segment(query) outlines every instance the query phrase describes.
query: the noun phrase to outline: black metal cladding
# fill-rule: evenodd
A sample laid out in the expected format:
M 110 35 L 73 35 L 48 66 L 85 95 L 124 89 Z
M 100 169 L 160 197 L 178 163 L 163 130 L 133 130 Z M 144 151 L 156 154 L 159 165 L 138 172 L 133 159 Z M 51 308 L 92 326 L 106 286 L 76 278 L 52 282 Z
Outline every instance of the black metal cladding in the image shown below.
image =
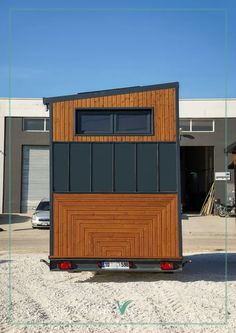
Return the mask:
M 144 143 L 137 144 L 137 192 L 157 192 L 158 186 L 158 171 L 157 173 L 158 167 L 158 148 L 156 143 L 151 143 L 145 144 Z
M 177 187 L 176 166 L 176 155 L 177 153 L 176 148 L 176 144 L 174 143 L 169 143 L 167 144 L 160 144 L 159 147 L 159 166 L 160 178 L 159 176 L 160 190 L 161 192 L 170 191 L 176 191 Z
M 69 191 L 69 181 L 68 183 L 69 177 L 69 145 L 66 143 L 62 143 L 58 144 L 54 144 L 53 147 L 53 178 L 53 185 L 54 191 L 56 191 L 61 192 L 59 191 L 65 192 Z
M 70 179 L 70 191 L 77 192 L 77 191 L 82 192 L 91 192 L 91 145 L 88 143 L 73 143 L 67 146 L 70 146 L 70 158 L 69 162 L 70 168 Z M 54 187 L 56 189 L 56 183 Z
M 95 193 L 146 193 L 169 192 L 177 192 L 176 157 L 177 152 L 176 147 L 176 143 L 53 143 L 54 169 L 53 186 L 54 192 Z
M 113 192 L 113 170 L 112 166 L 113 156 L 112 158 L 113 152 L 113 145 L 110 143 L 105 144 L 99 143 L 94 143 L 92 146 L 92 182 L 92 192 Z
M 114 178 L 115 182 L 114 192 L 120 192 L 124 193 L 129 192 L 136 192 L 136 154 L 135 149 L 136 151 L 136 144 L 119 143 L 114 145 L 115 151 L 114 164 L 115 174 Z

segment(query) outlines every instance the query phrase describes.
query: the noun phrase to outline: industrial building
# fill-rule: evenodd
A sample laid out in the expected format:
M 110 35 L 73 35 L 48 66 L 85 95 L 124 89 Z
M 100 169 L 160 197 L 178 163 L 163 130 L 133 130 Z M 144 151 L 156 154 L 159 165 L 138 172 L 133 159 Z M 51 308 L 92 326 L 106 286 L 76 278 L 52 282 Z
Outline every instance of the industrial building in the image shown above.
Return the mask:
M 49 196 L 49 114 L 41 98 L 0 98 L 0 212 L 30 213 L 41 199 Z M 182 201 L 183 211 L 188 212 L 199 212 L 211 185 L 215 180 L 215 198 L 225 202 L 228 193 L 232 191 L 234 180 L 234 173 L 226 168 L 233 158 L 224 153 L 224 149 L 236 140 L 236 99 L 180 99 L 179 108 L 180 117 Z M 101 93 L 106 94 L 106 90 Z

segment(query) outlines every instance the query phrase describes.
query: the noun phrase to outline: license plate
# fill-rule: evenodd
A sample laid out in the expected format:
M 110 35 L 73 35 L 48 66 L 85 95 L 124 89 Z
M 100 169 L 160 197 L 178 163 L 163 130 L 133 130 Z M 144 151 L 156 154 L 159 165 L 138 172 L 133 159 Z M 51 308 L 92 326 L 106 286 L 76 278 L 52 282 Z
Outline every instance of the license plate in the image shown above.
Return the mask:
M 129 263 L 127 262 L 111 262 L 103 261 L 102 264 L 102 269 L 129 269 Z
M 43 226 L 49 226 L 49 223 L 42 223 Z

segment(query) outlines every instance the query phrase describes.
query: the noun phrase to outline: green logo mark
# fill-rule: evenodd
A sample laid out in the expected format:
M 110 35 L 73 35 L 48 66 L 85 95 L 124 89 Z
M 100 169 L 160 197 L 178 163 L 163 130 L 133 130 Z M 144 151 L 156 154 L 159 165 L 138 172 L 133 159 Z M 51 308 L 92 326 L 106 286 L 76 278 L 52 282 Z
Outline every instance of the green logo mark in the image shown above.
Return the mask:
M 131 300 L 129 300 L 125 301 L 123 305 L 122 304 L 121 305 L 119 301 L 115 300 L 116 303 L 119 309 L 121 315 L 122 315 L 124 314 L 126 310 L 128 305 L 133 301 Z

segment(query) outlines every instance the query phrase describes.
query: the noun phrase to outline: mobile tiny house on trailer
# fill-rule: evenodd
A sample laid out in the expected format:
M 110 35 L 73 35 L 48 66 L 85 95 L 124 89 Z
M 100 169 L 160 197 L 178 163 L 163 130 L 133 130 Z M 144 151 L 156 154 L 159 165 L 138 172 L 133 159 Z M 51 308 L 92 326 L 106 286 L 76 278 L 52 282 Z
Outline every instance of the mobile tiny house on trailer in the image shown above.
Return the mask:
M 180 204 L 178 101 L 178 83 L 164 84 L 115 89 L 83 93 L 67 96 L 43 98 L 50 111 L 51 135 L 50 145 L 51 195 L 50 270 L 70 270 L 71 271 L 113 269 L 136 271 L 177 271 L 182 269 L 182 252 Z

